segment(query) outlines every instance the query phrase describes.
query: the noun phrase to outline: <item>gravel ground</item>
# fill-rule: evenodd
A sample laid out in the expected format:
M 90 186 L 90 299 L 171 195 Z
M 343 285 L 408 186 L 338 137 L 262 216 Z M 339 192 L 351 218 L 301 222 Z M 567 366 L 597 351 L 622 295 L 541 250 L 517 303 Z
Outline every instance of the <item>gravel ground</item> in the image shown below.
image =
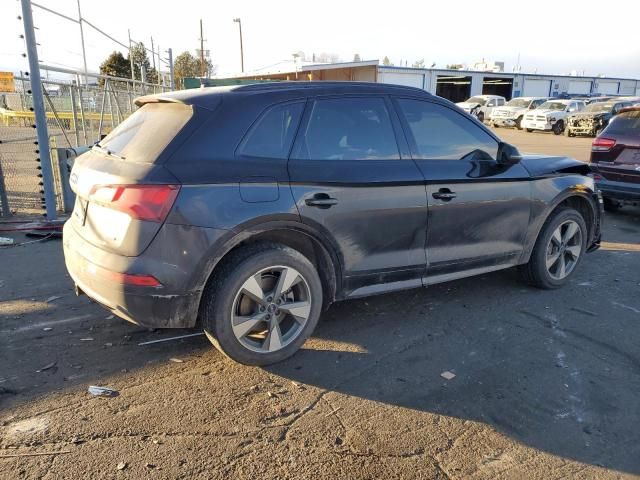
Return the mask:
M 266 478 L 540 478 L 636 478 L 640 473 L 640 356 L 637 351 L 640 340 L 640 208 L 627 208 L 606 217 L 604 247 L 586 258 L 570 285 L 555 291 L 539 291 L 520 284 L 514 271 L 505 271 L 413 291 L 339 303 L 325 313 L 315 334 L 294 358 L 266 369 L 243 367 L 220 356 L 202 336 L 143 346 L 138 343 L 194 332 L 188 331 L 148 331 L 120 320 L 83 298 L 74 297 L 64 266 L 58 239 L 0 251 L 0 478 Z M 527 150 L 564 152 L 562 145 L 549 148 L 550 142 L 580 142 L 587 151 L 590 141 L 499 129 L 500 136 Z M 120 393 L 114 398 L 93 397 L 86 392 L 89 385 L 111 386 Z M 441 373 L 450 372 L 456 376 L 447 381 Z

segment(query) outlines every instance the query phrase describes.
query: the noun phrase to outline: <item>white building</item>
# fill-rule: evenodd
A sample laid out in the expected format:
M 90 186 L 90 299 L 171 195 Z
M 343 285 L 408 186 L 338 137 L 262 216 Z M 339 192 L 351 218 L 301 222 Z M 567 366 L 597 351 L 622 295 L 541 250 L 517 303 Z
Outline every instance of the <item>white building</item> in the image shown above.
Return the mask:
M 455 102 L 464 100 L 474 95 L 485 94 L 504 95 L 507 99 L 520 96 L 544 96 L 555 97 L 564 93 L 575 94 L 591 94 L 640 96 L 640 80 L 634 79 L 587 76 L 552 75 L 498 72 L 500 73 L 468 70 L 457 70 L 384 66 L 377 60 L 328 64 L 296 64 L 289 62 L 278 64 L 277 68 L 245 73 L 231 78 L 238 79 L 309 81 L 309 80 L 362 81 L 388 83 L 417 87 Z

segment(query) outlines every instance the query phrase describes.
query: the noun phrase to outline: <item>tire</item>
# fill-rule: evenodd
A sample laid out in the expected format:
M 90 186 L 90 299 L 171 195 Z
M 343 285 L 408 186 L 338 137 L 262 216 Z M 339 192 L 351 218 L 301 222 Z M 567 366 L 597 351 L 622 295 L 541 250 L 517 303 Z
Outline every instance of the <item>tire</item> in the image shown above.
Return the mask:
M 622 208 L 623 204 L 621 202 L 605 197 L 604 196 L 603 201 L 605 211 L 611 212 L 615 212 Z
M 523 129 L 521 125 L 521 124 L 523 117 L 521 116 L 522 117 L 518 117 L 516 121 L 516 125 L 515 125 L 518 130 L 522 130 Z
M 495 124 L 497 123 L 492 123 L 493 128 L 497 129 L 498 127 L 499 129 L 499 125 Z
M 528 128 L 525 130 L 529 133 L 533 132 L 533 129 Z
M 520 273 L 524 281 L 533 286 L 543 289 L 554 289 L 563 286 L 574 274 L 586 251 L 586 244 L 588 232 L 584 219 L 579 212 L 571 208 L 563 208 L 551 214 L 543 226 L 538 236 L 528 263 L 519 267 Z M 577 228 L 580 237 L 576 238 L 577 233 L 568 238 L 571 232 L 569 225 Z M 554 258 L 558 258 L 548 267 L 547 261 L 551 262 Z M 563 276 L 561 268 L 564 263 L 565 268 Z M 559 237 L 556 232 L 561 232 Z M 565 270 L 570 267 L 569 272 Z
M 281 361 L 293 355 L 311 334 L 317 325 L 322 308 L 323 298 L 322 284 L 314 265 L 298 251 L 280 244 L 267 243 L 246 247 L 230 255 L 211 278 L 203 294 L 201 316 L 205 333 L 214 346 L 229 358 L 246 365 L 263 366 Z M 272 296 L 279 289 L 281 278 L 284 283 L 283 293 L 276 298 Z M 285 310 L 285 306 L 293 304 L 291 311 Z M 261 295 L 260 303 L 254 299 Z
M 478 120 L 482 123 L 484 123 L 484 114 L 483 112 L 479 112 L 477 116 Z
M 552 127 L 552 130 L 555 135 L 560 135 L 563 133 L 564 129 L 564 123 L 562 120 L 558 120 Z

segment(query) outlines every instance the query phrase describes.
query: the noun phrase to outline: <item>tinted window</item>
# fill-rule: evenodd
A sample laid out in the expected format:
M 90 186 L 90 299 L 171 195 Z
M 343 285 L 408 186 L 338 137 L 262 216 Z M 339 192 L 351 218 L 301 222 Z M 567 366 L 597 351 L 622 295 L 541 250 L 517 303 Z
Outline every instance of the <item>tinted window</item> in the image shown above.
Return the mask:
M 275 158 L 284 159 L 288 157 L 292 142 L 304 107 L 304 102 L 275 105 L 262 115 L 249 132 L 243 141 L 239 151 L 241 155 L 254 157 Z
M 108 135 L 98 143 L 101 147 L 119 156 L 121 160 L 128 162 L 143 163 L 153 163 L 169 143 L 187 123 L 193 114 L 192 108 L 187 105 L 176 103 L 149 103 L 144 105 L 121 123 Z
M 382 98 L 343 98 L 339 99 L 327 99 L 315 101 L 309 119 L 308 124 L 301 136 L 295 157 L 303 159 L 326 160 L 374 160 L 399 159 L 399 152 L 386 104 Z
M 497 157 L 498 142 L 472 121 L 449 108 L 436 104 L 417 100 L 399 99 L 398 103 L 414 137 L 419 158 L 428 159 L 458 160 L 478 152 L 476 151 L 486 152 L 493 160 Z
M 608 134 L 619 134 L 632 135 L 640 138 L 640 110 L 633 110 L 635 111 L 623 112 L 614 117 L 605 131 Z

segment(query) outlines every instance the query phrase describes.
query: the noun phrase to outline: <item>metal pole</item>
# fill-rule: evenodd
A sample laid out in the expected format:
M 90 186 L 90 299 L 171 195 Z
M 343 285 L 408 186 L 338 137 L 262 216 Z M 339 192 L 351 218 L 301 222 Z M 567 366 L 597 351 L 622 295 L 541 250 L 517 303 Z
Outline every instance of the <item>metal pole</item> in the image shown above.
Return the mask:
M 70 91 L 72 112 L 73 122 L 73 127 L 75 138 L 76 147 L 78 147 L 80 141 L 79 136 L 78 121 L 76 99 L 75 90 L 76 86 L 74 81 L 70 86 Z
M 169 48 L 167 52 L 168 52 L 168 56 L 170 75 L 170 86 L 171 90 L 175 90 L 174 66 L 173 61 L 172 48 Z
M 233 22 L 238 23 L 239 27 L 240 42 L 240 46 L 241 66 L 241 70 L 243 74 L 244 72 L 244 68 L 243 47 L 243 39 L 241 22 L 241 18 L 235 18 Z
M 7 218 L 11 215 L 4 179 L 4 175 L 2 169 L 2 163 L 0 160 L 0 217 Z
M 81 43 L 83 59 L 85 79 L 85 85 L 89 84 L 88 83 L 88 72 L 86 54 L 85 44 L 84 40 L 83 21 L 82 17 L 81 12 L 80 0 L 77 0 L 78 18 L 79 25 L 81 38 Z
M 77 84 L 78 88 L 78 93 L 80 108 L 81 117 L 83 134 L 85 145 L 89 143 L 88 140 L 86 125 L 86 121 L 83 102 L 83 98 L 82 91 L 80 83 L 80 76 L 76 75 Z
M 46 218 L 53 221 L 57 216 L 54 190 L 51 158 L 49 148 L 49 140 L 45 109 L 36 41 L 33 20 L 31 0 L 21 0 L 22 14 L 25 33 L 25 39 L 29 64 L 35 121 L 43 184 Z
M 152 65 L 154 70 L 156 70 L 155 53 L 153 37 L 150 37 L 151 41 L 151 47 Z
M 104 118 L 104 114 L 106 95 L 109 79 L 105 79 L 104 87 L 101 105 L 101 109 L 100 116 L 98 134 L 98 141 L 102 140 L 101 139 L 103 124 Z
M 132 80 L 135 80 L 135 74 L 133 58 L 131 51 L 132 47 L 132 43 L 131 39 L 130 30 L 128 30 L 129 48 L 129 56 L 130 60 L 131 76 Z
M 204 45 L 203 30 L 203 26 L 202 19 L 200 19 L 200 35 L 201 35 L 200 39 L 201 47 L 200 51 L 201 63 L 201 78 L 205 78 L 205 73 L 204 52 Z

